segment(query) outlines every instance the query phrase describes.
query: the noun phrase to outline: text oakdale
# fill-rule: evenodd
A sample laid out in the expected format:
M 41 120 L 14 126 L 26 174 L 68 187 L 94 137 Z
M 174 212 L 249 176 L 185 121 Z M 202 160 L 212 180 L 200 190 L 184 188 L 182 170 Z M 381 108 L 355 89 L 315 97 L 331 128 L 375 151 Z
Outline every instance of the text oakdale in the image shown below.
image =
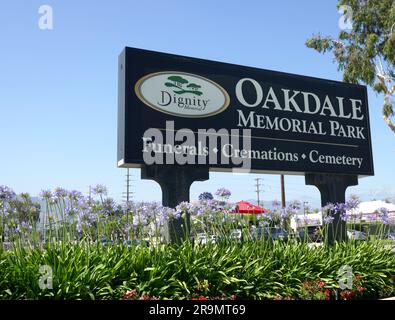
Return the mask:
M 356 139 L 366 139 L 364 126 L 352 125 L 342 125 L 337 119 L 347 119 L 355 121 L 363 121 L 365 116 L 362 111 L 362 101 L 359 99 L 347 98 L 340 96 L 333 96 L 325 95 L 323 98 L 312 92 L 293 90 L 283 88 L 275 89 L 271 86 L 266 88 L 261 86 L 258 81 L 251 78 L 243 78 L 237 82 L 235 90 L 236 96 L 238 100 L 243 106 L 253 110 L 248 111 L 237 109 L 238 115 L 237 127 L 245 127 L 306 134 L 325 135 Z M 328 121 L 313 121 L 303 120 L 286 116 L 282 117 L 272 117 L 262 114 L 262 109 L 270 109 L 287 113 L 294 113 L 312 115 L 317 115 L 321 117 L 329 117 Z M 247 101 L 244 92 L 247 86 L 255 92 L 256 101 Z

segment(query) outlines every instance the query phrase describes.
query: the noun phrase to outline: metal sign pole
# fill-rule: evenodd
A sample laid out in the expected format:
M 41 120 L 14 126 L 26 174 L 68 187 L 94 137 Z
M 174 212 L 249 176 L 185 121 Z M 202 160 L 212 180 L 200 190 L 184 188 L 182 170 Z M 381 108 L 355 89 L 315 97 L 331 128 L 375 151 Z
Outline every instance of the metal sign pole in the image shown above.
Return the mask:
M 345 203 L 345 195 L 346 189 L 350 186 L 358 185 L 358 176 L 354 175 L 326 174 L 305 174 L 305 181 L 306 185 L 314 185 L 319 189 L 321 196 L 321 203 L 322 207 L 326 206 L 329 203 Z M 328 227 L 328 243 L 333 244 L 335 240 L 340 241 L 346 239 L 346 222 L 342 220 L 339 213 L 335 213 L 333 222 Z

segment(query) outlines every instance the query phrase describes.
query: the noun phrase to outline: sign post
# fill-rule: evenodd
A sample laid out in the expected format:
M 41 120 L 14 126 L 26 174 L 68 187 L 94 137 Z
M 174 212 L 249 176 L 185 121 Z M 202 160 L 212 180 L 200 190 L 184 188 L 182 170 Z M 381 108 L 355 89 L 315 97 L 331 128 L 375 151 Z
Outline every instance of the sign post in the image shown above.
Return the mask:
M 346 189 L 350 186 L 358 185 L 358 177 L 355 175 L 344 175 L 322 174 L 305 174 L 305 181 L 306 185 L 311 185 L 315 186 L 319 189 L 321 196 L 321 206 L 323 207 L 330 203 L 345 203 L 345 195 Z M 346 222 L 341 220 L 339 213 L 335 213 L 333 222 L 328 225 L 327 234 L 329 244 L 333 244 L 335 240 L 337 241 L 346 239 Z
M 180 202 L 189 200 L 189 187 L 193 181 L 207 180 L 209 171 L 263 173 L 305 175 L 307 184 L 316 186 L 321 191 L 321 201 L 323 206 L 330 202 L 344 202 L 346 187 L 357 184 L 359 177 L 374 175 L 367 96 L 367 90 L 364 86 L 224 63 L 156 52 L 126 47 L 119 57 L 118 102 L 118 166 L 125 168 L 142 168 L 142 178 L 156 180 L 162 187 L 163 205 L 174 207 Z M 181 238 L 181 228 L 184 222 L 179 225 L 173 224 L 174 233 L 170 239 Z M 187 215 L 184 230 L 188 229 L 189 224 Z
M 144 179 L 154 180 L 160 185 L 162 192 L 162 205 L 168 207 L 174 208 L 180 203 L 184 201 L 190 202 L 189 193 L 191 184 L 195 181 L 204 181 L 209 179 L 209 169 L 204 167 L 161 165 L 147 165 L 142 167 L 141 172 L 141 178 Z M 186 216 L 176 220 L 172 220 L 168 222 L 168 240 L 173 243 L 178 243 L 189 237 L 190 223 L 190 217 L 188 212 Z

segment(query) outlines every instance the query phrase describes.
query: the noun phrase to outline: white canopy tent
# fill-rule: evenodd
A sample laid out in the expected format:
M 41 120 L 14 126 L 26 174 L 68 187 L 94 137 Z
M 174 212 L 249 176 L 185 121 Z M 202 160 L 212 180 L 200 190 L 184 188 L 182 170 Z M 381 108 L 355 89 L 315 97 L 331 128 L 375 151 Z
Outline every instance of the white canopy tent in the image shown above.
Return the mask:
M 390 213 L 395 214 L 395 204 L 386 202 L 381 200 L 376 200 L 378 201 L 369 201 L 361 202 L 359 206 L 355 211 L 355 213 L 361 214 L 372 214 L 376 211 L 381 208 L 386 208 L 389 212 Z

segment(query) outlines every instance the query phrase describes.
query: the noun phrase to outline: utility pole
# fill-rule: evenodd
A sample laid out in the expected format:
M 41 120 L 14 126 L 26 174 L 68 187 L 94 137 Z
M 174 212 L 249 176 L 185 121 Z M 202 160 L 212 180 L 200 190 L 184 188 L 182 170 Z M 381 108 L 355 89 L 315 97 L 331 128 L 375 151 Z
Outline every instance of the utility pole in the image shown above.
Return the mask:
M 131 182 L 132 180 L 130 179 L 131 175 L 129 171 L 129 168 L 127 168 L 126 181 L 126 192 L 123 192 L 124 198 L 126 198 L 126 206 L 128 209 L 130 201 L 134 192 L 131 192 Z M 129 210 L 127 210 L 127 222 L 129 222 Z
M 132 195 L 135 193 L 131 191 L 131 182 L 134 180 L 131 180 L 131 175 L 129 171 L 131 169 L 127 168 L 126 181 L 126 186 L 125 184 L 126 190 L 126 192 L 123 192 L 123 197 L 125 200 L 126 204 L 129 204 L 132 198 Z
M 281 180 L 281 204 L 282 208 L 285 208 L 286 206 L 285 192 L 284 175 L 281 175 L 280 182 Z
M 255 178 L 256 184 L 255 183 L 256 188 L 255 192 L 257 193 L 257 203 L 259 207 L 260 205 L 260 192 L 262 191 L 264 191 L 259 188 L 261 187 L 260 180 L 262 180 L 262 178 Z

